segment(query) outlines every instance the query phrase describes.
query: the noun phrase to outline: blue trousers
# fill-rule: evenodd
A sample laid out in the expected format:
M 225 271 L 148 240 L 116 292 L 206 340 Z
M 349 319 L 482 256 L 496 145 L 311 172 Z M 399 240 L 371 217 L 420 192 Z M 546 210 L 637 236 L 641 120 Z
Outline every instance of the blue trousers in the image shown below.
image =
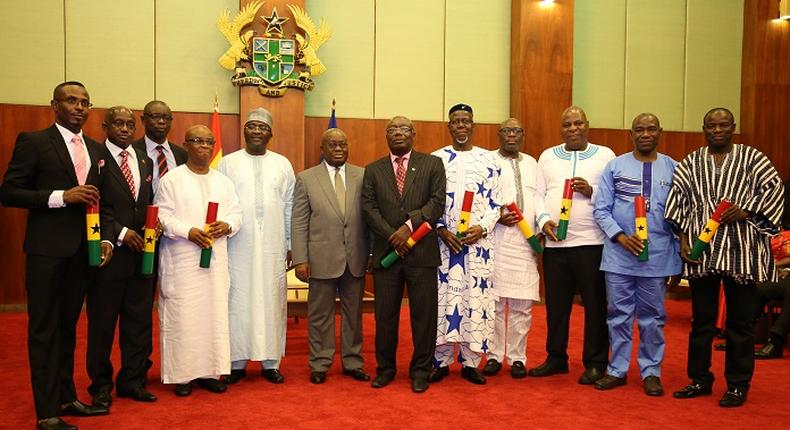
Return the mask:
M 606 374 L 618 377 L 625 377 L 628 371 L 632 347 L 632 336 L 634 315 L 636 317 L 640 335 L 640 343 L 638 351 L 638 362 L 642 379 L 651 376 L 660 377 L 660 366 L 664 356 L 665 344 L 663 329 L 666 319 L 666 313 L 664 305 L 665 277 L 643 277 L 617 274 L 606 271 L 605 278 L 608 303 L 607 322 L 612 353 Z

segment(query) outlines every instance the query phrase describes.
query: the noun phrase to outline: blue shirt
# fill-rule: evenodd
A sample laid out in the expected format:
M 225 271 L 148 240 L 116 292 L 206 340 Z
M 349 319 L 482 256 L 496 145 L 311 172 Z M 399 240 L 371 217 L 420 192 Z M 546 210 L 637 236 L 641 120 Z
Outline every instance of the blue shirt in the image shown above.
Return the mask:
M 681 273 L 682 265 L 679 254 L 679 242 L 673 233 L 670 225 L 663 217 L 668 194 L 670 190 L 676 162 L 669 157 L 659 153 L 655 162 L 644 163 L 637 160 L 631 152 L 614 158 L 604 167 L 594 204 L 594 218 L 609 239 L 605 241 L 600 270 L 619 274 L 648 277 L 661 277 Z M 647 210 L 648 238 L 648 261 L 641 262 L 614 239 L 618 234 L 623 233 L 629 236 L 635 234 L 634 196 L 645 195 Z

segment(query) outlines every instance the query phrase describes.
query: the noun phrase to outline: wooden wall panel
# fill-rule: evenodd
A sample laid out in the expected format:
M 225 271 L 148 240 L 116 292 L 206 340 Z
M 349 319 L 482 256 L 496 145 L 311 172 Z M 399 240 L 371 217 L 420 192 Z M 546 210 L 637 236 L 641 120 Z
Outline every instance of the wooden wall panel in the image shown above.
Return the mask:
M 790 179 L 790 154 L 787 150 L 787 123 L 790 116 L 790 21 L 776 20 L 779 0 L 746 0 L 744 4 L 744 27 L 742 79 L 741 120 L 740 128 L 744 142 L 756 147 L 765 153 L 772 161 L 784 179 Z

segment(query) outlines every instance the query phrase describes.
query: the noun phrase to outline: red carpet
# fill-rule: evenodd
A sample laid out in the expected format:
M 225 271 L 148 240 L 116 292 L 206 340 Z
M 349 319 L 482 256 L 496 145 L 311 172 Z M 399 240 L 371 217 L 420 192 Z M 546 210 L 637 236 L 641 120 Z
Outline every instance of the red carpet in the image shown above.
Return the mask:
M 632 429 L 687 428 L 783 428 L 790 418 L 790 358 L 758 362 L 748 402 L 743 408 L 724 410 L 716 404 L 726 388 L 723 379 L 723 352 L 714 352 L 714 369 L 717 379 L 712 396 L 682 401 L 671 398 L 671 391 L 686 384 L 685 367 L 690 302 L 668 300 L 667 307 L 669 318 L 666 328 L 667 346 L 662 378 L 668 394 L 658 399 L 644 396 L 634 356 L 627 386 L 604 392 L 575 383 L 583 369 L 580 362 L 583 307 L 575 307 L 572 325 L 570 374 L 546 378 L 511 379 L 507 367 L 484 386 L 473 386 L 459 377 L 460 369 L 453 366 L 451 377 L 433 386 L 423 395 L 411 394 L 406 365 L 410 356 L 408 318 L 402 320 L 398 378 L 390 386 L 376 390 L 341 375 L 337 361 L 325 384 L 318 386 L 308 383 L 306 321 L 289 321 L 287 351 L 281 368 L 287 380 L 283 385 L 273 385 L 258 377 L 256 371 L 224 394 L 218 395 L 196 388 L 190 398 L 178 398 L 159 382 L 158 346 L 155 341 L 155 364 L 150 374 L 150 390 L 160 397 L 155 404 L 143 404 L 115 397 L 110 416 L 68 419 L 82 429 L 145 429 L 372 428 L 437 428 L 441 429 L 494 428 L 560 429 L 565 428 L 625 428 Z M 0 377 L 3 395 L 0 399 L 0 429 L 34 428 L 34 415 L 27 363 L 26 340 L 26 315 L 21 313 L 0 314 L 0 335 L 7 345 L 0 350 Z M 537 306 L 534 311 L 534 325 L 528 341 L 528 368 L 537 365 L 545 358 L 545 307 Z M 86 391 L 88 381 L 84 368 L 85 322 L 83 317 L 79 329 L 76 376 L 80 399 L 90 401 Z M 373 315 L 364 315 L 366 371 L 375 372 Z M 255 362 L 249 369 L 258 369 Z

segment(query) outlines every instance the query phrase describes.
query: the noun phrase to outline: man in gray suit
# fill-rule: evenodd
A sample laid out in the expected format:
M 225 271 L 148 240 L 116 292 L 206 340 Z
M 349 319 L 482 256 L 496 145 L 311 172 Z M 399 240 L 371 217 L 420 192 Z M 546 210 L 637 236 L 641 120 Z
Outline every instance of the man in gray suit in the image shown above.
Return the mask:
M 433 230 L 411 248 L 406 244 L 410 234 L 424 222 L 434 227 L 437 220 L 444 212 L 446 183 L 444 166 L 438 157 L 412 150 L 415 134 L 411 121 L 404 117 L 395 117 L 387 124 L 386 135 L 390 154 L 366 166 L 363 182 L 362 201 L 363 215 L 373 235 L 373 251 L 375 298 L 377 374 L 371 385 L 376 389 L 388 385 L 395 377 L 399 317 L 405 283 L 408 288 L 410 316 L 414 349 L 409 371 L 413 391 L 419 393 L 427 390 L 436 340 L 438 307 L 437 270 L 440 260 L 437 235 Z M 393 248 L 402 257 L 388 268 L 381 267 L 380 261 Z
M 321 150 L 324 161 L 318 165 L 302 172 L 296 178 L 292 217 L 292 252 L 296 277 L 305 282 L 309 282 L 308 317 L 309 360 L 311 369 L 310 382 L 317 384 L 325 382 L 327 371 L 331 367 L 335 350 L 335 297 L 339 294 L 341 305 L 341 351 L 344 374 L 360 381 L 367 381 L 371 378 L 363 371 L 362 344 L 362 299 L 364 287 L 364 276 L 369 260 L 369 244 L 367 232 L 361 213 L 360 194 L 364 169 L 347 163 L 348 153 L 347 137 L 341 129 L 333 128 L 324 132 L 321 142 Z

